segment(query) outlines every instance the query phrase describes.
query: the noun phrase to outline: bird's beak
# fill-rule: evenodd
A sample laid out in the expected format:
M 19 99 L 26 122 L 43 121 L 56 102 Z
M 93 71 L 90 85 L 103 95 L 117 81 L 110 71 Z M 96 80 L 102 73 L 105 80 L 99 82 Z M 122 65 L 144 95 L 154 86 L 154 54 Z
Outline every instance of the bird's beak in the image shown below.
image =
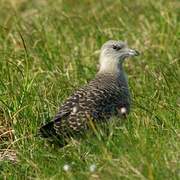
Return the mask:
M 127 49 L 129 57 L 130 56 L 138 56 L 140 54 L 137 50 L 131 49 Z

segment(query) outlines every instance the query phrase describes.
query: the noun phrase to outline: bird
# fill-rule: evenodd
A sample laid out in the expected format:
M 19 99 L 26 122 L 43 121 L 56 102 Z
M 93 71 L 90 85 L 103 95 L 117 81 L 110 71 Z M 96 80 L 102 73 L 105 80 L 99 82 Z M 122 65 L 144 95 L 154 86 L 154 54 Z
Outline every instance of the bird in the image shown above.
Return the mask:
M 53 138 L 55 137 L 63 143 L 61 144 L 67 143 L 65 139 L 73 137 L 76 135 L 82 135 L 86 133 L 93 125 L 98 123 L 111 121 L 110 120 L 112 116 L 116 116 L 121 118 L 128 115 L 130 111 L 131 102 L 131 98 L 128 85 L 128 81 L 127 76 L 123 67 L 124 60 L 130 57 L 139 55 L 139 51 L 129 48 L 126 42 L 119 40 L 109 40 L 103 44 L 100 51 L 99 62 L 99 69 L 94 79 L 93 79 L 87 84 L 80 88 L 76 91 L 60 106 L 59 110 L 52 120 L 39 128 L 39 133 L 41 137 L 46 138 Z

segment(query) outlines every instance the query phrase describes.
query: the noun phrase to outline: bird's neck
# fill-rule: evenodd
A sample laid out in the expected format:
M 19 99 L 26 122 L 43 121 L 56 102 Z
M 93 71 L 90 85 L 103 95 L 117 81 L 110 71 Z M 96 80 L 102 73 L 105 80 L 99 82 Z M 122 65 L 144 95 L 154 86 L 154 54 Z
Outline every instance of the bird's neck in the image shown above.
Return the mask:
M 97 72 L 101 74 L 102 72 L 103 74 L 106 73 L 116 74 L 120 74 L 124 72 L 123 69 L 122 64 L 120 64 L 118 60 L 110 59 L 105 57 L 101 57 L 100 60 L 100 65 L 99 72 Z
M 114 60 L 113 58 L 113 60 L 108 58 L 106 59 L 102 58 L 104 59 L 100 59 L 100 68 L 98 74 L 99 75 L 110 75 L 108 74 L 112 75 L 117 78 L 117 79 L 120 83 L 120 85 L 122 85 L 126 87 L 128 87 L 128 79 L 123 67 L 122 63 L 119 62 L 119 60 Z

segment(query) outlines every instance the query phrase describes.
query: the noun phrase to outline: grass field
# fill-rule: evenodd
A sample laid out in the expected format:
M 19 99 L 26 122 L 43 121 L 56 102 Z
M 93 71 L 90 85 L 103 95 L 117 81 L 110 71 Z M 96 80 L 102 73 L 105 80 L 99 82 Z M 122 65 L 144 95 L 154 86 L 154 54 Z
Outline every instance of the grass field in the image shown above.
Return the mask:
M 98 179 L 125 179 L 174 180 L 180 178 L 180 79 L 180 61 L 179 56 L 180 24 L 178 24 L 178 11 L 180 7 L 180 2 L 173 0 L 133 0 L 106 0 L 102 1 L 88 0 L 70 0 L 66 1 L 58 0 L 0 0 L 0 7 L 0 140 L 0 179 Z M 127 40 L 130 47 L 137 49 L 141 52 L 141 56 L 126 61 L 125 68 L 129 78 L 129 83 L 133 101 L 133 108 L 127 120 L 119 124 L 113 121 L 110 125 L 110 133 L 99 136 L 90 135 L 78 142 L 72 142 L 64 148 L 60 149 L 51 145 L 35 136 L 39 126 L 47 121 L 57 112 L 58 107 L 74 90 L 83 85 L 96 75 L 98 60 L 98 51 L 103 43 L 110 39 Z M 63 170 L 68 166 L 68 171 Z

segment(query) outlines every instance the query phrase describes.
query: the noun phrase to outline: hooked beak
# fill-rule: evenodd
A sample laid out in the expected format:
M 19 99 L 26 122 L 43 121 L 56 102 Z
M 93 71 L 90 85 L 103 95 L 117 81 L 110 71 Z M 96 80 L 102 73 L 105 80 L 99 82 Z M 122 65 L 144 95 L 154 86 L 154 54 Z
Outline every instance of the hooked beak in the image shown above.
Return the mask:
M 140 53 L 136 50 L 131 49 L 127 49 L 128 56 L 138 56 Z

